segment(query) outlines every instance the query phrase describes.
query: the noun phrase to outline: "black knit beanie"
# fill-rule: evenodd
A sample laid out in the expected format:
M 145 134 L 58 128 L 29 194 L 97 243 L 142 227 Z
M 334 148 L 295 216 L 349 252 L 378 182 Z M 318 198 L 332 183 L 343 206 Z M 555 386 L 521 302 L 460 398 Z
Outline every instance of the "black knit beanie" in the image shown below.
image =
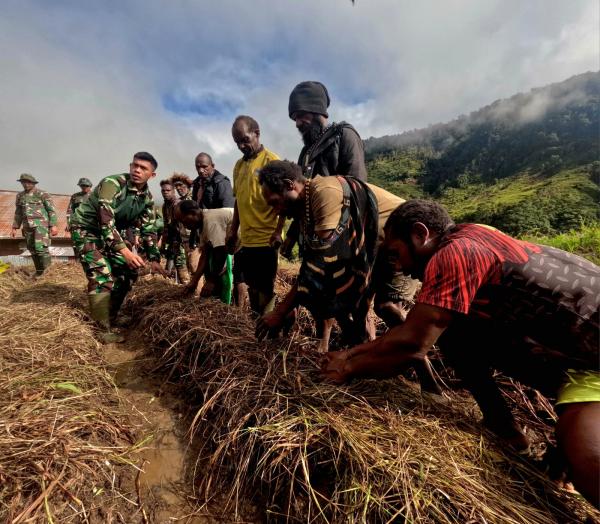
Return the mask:
M 295 112 L 301 111 L 319 114 L 328 117 L 327 109 L 330 104 L 330 98 L 326 87 L 321 83 L 317 81 L 305 81 L 298 84 L 292 91 L 289 98 L 289 104 L 288 108 L 290 119 Z

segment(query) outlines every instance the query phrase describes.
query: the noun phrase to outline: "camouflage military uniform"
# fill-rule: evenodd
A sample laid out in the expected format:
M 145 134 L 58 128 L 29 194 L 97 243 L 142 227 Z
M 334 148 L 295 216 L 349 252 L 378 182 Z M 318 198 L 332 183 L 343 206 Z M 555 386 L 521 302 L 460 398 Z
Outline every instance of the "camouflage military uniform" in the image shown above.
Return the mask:
M 71 218 L 71 236 L 88 280 L 88 294 L 93 295 L 110 294 L 111 317 L 114 319 L 126 295 L 137 278 L 137 270 L 130 269 L 119 251 L 128 246 L 120 233 L 132 227 L 139 228 L 141 239 L 141 247 L 150 261 L 161 261 L 156 241 L 155 221 L 152 196 L 147 186 L 139 191 L 131 182 L 129 173 L 105 177 L 91 193 L 89 199 L 79 206 Z
M 71 217 L 78 207 L 84 202 L 88 199 L 91 193 L 89 192 L 79 191 L 81 192 L 74 193 L 71 197 L 68 206 L 66 215 L 67 219 L 67 224 L 71 225 L 70 224 Z
M 42 273 L 52 263 L 49 252 L 50 240 L 49 229 L 57 224 L 57 216 L 53 202 L 49 194 L 39 189 L 35 188 L 29 192 L 23 191 L 18 193 L 16 199 L 16 207 L 13 225 L 14 229 L 21 228 L 38 274 Z

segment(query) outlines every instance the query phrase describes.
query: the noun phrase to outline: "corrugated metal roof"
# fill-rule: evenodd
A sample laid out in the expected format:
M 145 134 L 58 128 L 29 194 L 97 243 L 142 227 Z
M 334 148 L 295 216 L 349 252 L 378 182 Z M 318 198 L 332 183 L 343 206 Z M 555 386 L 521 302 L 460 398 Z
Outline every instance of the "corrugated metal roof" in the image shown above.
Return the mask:
M 18 191 L 0 190 L 0 238 L 6 238 L 10 237 L 15 208 L 15 201 Z M 70 234 L 65 232 L 66 222 L 66 213 L 68 205 L 70 199 L 70 195 L 58 194 L 51 194 L 58 216 L 58 236 L 53 238 L 70 238 Z

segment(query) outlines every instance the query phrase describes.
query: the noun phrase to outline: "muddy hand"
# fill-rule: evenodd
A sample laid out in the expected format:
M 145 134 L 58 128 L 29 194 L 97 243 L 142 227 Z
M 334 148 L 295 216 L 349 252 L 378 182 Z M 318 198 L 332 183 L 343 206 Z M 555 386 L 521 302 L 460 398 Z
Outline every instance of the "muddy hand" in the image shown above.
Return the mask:
M 350 377 L 346 369 L 346 365 L 348 356 L 348 353 L 344 351 L 339 351 L 335 352 L 329 352 L 322 357 L 320 361 L 320 370 L 322 378 L 339 385 L 348 381 Z
M 273 311 L 264 315 L 257 320 L 255 335 L 258 340 L 261 341 L 266 337 L 274 339 L 281 329 L 283 323 L 283 319 L 281 315 L 275 311 Z
M 161 275 L 166 278 L 170 275 L 169 274 L 160 264 L 160 262 L 154 261 L 152 262 L 151 263 L 151 271 L 153 274 L 157 273 Z

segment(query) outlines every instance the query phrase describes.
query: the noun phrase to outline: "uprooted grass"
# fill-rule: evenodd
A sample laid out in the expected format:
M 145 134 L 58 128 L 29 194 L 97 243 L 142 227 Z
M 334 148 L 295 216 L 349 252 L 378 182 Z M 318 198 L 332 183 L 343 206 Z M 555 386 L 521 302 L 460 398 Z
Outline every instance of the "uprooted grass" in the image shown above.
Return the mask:
M 105 369 L 93 334 L 78 305 L 83 298 L 83 280 L 80 268 L 69 265 L 53 267 L 44 278 L 34 282 L 23 273 L 11 271 L 0 276 L 0 521 L 15 524 L 22 522 L 131 522 L 138 506 L 119 487 L 123 475 L 136 473 L 128 455 L 134 446 L 134 428 L 127 422 L 113 382 Z
M 451 392 L 448 399 L 420 395 L 418 387 L 404 379 L 381 381 L 358 381 L 346 387 L 337 387 L 320 381 L 311 341 L 296 332 L 288 339 L 257 343 L 253 336 L 253 324 L 246 313 L 214 301 L 182 300 L 180 290 L 159 279 L 140 284 L 132 294 L 128 306 L 139 320 L 139 327 L 166 369 L 188 387 L 190 399 L 200 405 L 190 430 L 201 446 L 195 487 L 201 502 L 217 501 L 225 514 L 238 514 L 249 497 L 274 521 L 321 522 L 506 523 L 544 524 L 582 521 L 590 509 L 583 501 L 559 491 L 529 463 L 482 435 L 475 404 L 468 398 Z

